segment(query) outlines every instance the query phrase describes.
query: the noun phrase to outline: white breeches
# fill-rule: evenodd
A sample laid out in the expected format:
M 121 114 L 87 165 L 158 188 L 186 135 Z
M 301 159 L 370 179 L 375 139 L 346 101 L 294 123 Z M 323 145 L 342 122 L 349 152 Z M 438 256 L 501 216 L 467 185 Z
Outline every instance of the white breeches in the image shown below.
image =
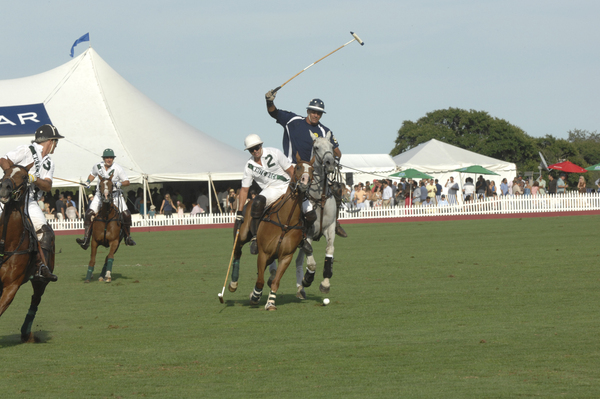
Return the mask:
M 113 204 L 122 212 L 127 210 L 126 203 L 122 195 L 113 193 Z M 97 214 L 99 210 L 101 205 L 102 199 L 97 192 L 90 205 L 90 209 L 91 209 Z
M 260 195 L 264 196 L 266 199 L 266 204 L 265 208 L 271 205 L 278 199 L 283 195 L 285 194 L 287 190 L 287 186 L 283 186 L 285 187 L 268 187 L 264 189 L 260 192 Z

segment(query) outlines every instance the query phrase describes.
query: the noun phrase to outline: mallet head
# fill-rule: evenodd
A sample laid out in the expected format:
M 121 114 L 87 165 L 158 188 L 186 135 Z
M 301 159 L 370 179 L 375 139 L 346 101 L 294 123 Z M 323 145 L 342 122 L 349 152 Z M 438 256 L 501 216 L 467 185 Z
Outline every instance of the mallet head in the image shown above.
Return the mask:
M 361 46 L 365 44 L 364 43 L 354 32 L 350 32 L 351 34 L 357 42 L 361 44 Z

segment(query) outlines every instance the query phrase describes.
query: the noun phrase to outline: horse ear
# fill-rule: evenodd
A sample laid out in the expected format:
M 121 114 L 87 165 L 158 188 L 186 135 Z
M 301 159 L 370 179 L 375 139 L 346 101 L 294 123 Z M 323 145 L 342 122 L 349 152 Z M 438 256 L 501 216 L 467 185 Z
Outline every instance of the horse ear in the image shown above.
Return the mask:
M 332 135 L 331 131 L 328 131 L 325 137 L 329 140 L 331 139 Z
M 310 162 L 308 163 L 312 166 L 314 164 L 316 157 L 314 154 Z
M 302 161 L 301 157 L 300 157 L 298 152 L 296 152 L 296 157 L 297 163 L 300 163 Z
M 28 172 L 32 167 L 34 164 L 33 162 L 31 163 L 25 167 L 25 168 Z M 12 165 L 12 162 L 11 163 Z
M 311 136 L 313 140 L 313 142 L 315 142 L 317 138 L 318 137 L 312 134 L 311 135 Z

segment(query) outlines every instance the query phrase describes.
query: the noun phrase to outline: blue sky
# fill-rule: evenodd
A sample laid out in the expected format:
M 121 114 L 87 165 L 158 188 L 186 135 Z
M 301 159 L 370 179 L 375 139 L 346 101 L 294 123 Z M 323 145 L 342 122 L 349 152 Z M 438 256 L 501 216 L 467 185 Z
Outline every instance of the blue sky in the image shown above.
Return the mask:
M 487 111 L 490 115 L 507 120 L 535 137 L 549 135 L 566 138 L 569 129 L 600 130 L 600 51 L 598 46 L 600 2 L 539 0 L 501 1 L 352 1 L 227 1 L 215 2 L 175 0 L 169 2 L 148 0 L 96 1 L 59 0 L 48 2 L 26 0 L 2 3 L 0 79 L 18 78 L 43 72 L 69 61 L 71 43 L 89 31 L 92 46 L 115 70 L 146 95 L 188 123 L 210 135 L 241 149 L 245 135 L 257 132 L 269 146 L 281 147 L 282 130 L 266 113 L 263 93 L 281 84 L 314 61 L 350 40 L 352 30 L 365 41 L 365 47 L 352 43 L 292 80 L 277 94 L 277 107 L 303 114 L 310 99 L 317 97 L 324 101 L 327 113 L 321 121 L 334 132 L 344 153 L 389 153 L 404 120 L 414 121 L 431 111 L 452 107 Z M 77 46 L 75 56 L 85 50 L 87 43 Z

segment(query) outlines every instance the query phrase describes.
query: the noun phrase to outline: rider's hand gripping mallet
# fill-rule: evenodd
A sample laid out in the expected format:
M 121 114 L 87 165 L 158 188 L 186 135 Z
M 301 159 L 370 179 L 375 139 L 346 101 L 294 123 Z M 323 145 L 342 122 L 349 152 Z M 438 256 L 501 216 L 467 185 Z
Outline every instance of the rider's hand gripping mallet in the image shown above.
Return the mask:
M 341 49 L 349 44 L 354 41 L 356 41 L 362 45 L 360 46 L 364 45 L 364 43 L 354 32 L 350 32 L 353 37 L 354 38 L 323 57 L 312 63 L 285 82 L 276 88 L 271 91 L 275 93 L 293 79 L 317 63 Z
M 228 278 L 233 259 L 234 255 L 234 253 L 238 238 L 239 234 L 239 228 L 238 228 L 234 242 L 233 248 L 226 276 L 222 291 L 222 292 L 218 294 L 219 301 L 224 304 L 224 300 L 223 297 Z

